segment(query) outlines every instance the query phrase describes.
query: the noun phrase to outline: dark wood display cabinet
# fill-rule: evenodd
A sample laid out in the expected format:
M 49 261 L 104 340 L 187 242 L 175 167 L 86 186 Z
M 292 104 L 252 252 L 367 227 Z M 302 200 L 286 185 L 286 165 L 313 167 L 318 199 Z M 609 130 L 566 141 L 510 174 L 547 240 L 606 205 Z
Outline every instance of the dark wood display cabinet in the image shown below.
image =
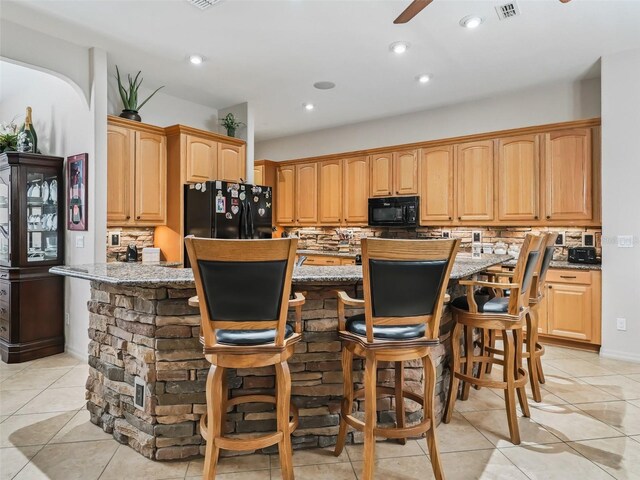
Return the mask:
M 17 363 L 59 353 L 64 351 L 64 278 L 48 273 L 49 267 L 64 264 L 65 196 L 63 169 L 63 158 L 27 153 L 5 153 L 0 155 L 0 355 L 3 362 Z

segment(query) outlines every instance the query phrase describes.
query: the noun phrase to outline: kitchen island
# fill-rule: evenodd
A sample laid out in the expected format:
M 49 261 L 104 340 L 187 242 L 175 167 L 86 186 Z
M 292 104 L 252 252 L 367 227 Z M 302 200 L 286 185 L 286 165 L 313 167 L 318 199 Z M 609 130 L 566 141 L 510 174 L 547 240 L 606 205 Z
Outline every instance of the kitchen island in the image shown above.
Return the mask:
M 86 384 L 86 399 L 92 422 L 145 456 L 158 460 L 185 458 L 201 454 L 204 448 L 198 425 L 200 416 L 206 411 L 205 383 L 210 364 L 204 358 L 199 340 L 199 311 L 188 305 L 188 298 L 196 294 L 192 270 L 154 265 L 112 263 L 108 264 L 53 267 L 51 273 L 89 280 L 91 284 L 91 299 L 88 303 L 89 317 L 89 377 Z M 307 299 L 302 312 L 304 335 L 289 363 L 292 374 L 292 401 L 299 407 L 300 423 L 292 438 L 294 448 L 321 447 L 334 444 L 338 430 L 340 402 L 342 394 L 341 344 L 337 337 L 336 290 L 345 290 L 351 295 L 361 296 L 362 270 L 360 266 L 303 267 L 295 268 L 293 277 L 294 291 L 304 292 Z M 227 415 L 226 432 L 234 434 L 275 430 L 275 413 L 271 404 L 242 404 Z M 228 380 L 230 395 L 272 393 L 274 385 L 273 367 L 256 369 L 239 369 L 231 372 Z M 480 259 L 473 259 L 466 253 L 456 257 L 448 290 L 451 296 L 462 293 L 457 281 L 509 260 L 509 255 L 485 255 Z M 450 312 L 445 309 L 440 332 L 441 345 L 435 349 L 434 359 L 438 374 L 436 410 L 441 413 L 448 386 L 448 338 L 452 327 Z M 422 369 L 416 361 L 405 362 L 406 389 L 422 393 Z M 393 423 L 395 417 L 390 397 L 378 401 L 379 423 Z M 394 377 L 393 365 L 381 364 L 378 374 L 379 382 L 390 384 Z M 417 421 L 421 413 L 419 405 L 407 401 L 408 421 Z M 353 381 L 361 383 L 363 371 L 362 360 L 357 360 Z M 348 441 L 361 442 L 360 433 L 350 432 Z M 347 315 L 361 312 L 353 309 Z M 275 451 L 275 446 L 265 450 Z

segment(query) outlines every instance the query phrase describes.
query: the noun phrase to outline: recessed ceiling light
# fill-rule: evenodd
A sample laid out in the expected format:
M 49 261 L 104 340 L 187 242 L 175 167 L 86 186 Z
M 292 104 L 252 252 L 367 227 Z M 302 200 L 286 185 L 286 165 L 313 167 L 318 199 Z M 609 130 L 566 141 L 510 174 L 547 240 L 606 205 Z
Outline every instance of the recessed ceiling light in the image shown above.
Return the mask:
M 198 65 L 202 64 L 204 60 L 202 56 L 198 55 L 191 55 L 189 58 L 189 60 L 192 64 L 197 65 Z
M 418 76 L 417 75 L 416 79 L 419 83 L 424 84 L 428 83 L 429 82 L 431 78 L 430 75 L 426 74 L 422 74 Z
M 397 54 L 401 54 L 405 53 L 408 49 L 410 45 L 406 42 L 398 41 L 400 42 L 395 42 L 391 44 L 389 48 L 393 53 Z
M 334 82 L 326 81 L 320 81 L 313 84 L 313 85 L 316 89 L 325 90 L 333 89 L 335 87 L 335 83 Z
M 479 25 L 483 23 L 483 18 L 474 15 L 470 15 L 465 17 L 460 20 L 460 25 L 466 28 L 470 29 L 474 29 L 478 27 Z
M 313 103 L 304 103 L 303 106 L 306 109 L 304 110 L 310 111 L 314 110 L 315 106 Z

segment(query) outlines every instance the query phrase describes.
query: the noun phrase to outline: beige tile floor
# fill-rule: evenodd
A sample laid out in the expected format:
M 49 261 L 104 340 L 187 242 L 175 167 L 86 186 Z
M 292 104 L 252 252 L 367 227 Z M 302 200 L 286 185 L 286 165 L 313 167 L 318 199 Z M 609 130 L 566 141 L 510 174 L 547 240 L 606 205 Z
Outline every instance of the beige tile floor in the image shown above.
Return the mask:
M 458 401 L 452 422 L 437 429 L 447 479 L 640 479 L 640 364 L 604 359 L 592 353 L 548 346 L 544 362 L 547 381 L 542 390 L 543 400 L 540 404 L 531 403 L 531 419 L 519 418 L 522 444 L 516 447 L 509 442 L 503 401 L 500 394 L 486 389 L 472 391 L 468 402 Z M 88 413 L 84 408 L 84 386 L 88 367 L 69 355 L 63 354 L 32 362 L 15 365 L 0 364 L 0 480 L 19 479 L 89 480 L 142 479 L 149 480 L 200 479 L 203 459 L 173 462 L 153 462 L 122 445 L 90 423 Z M 362 467 L 362 445 L 348 446 L 338 458 L 329 449 L 298 451 L 293 456 L 296 478 L 300 480 L 356 480 Z M 433 479 L 425 441 L 410 440 L 404 447 L 392 442 L 379 442 L 376 448 L 376 478 L 387 480 Z M 247 455 L 221 459 L 218 480 L 267 480 L 280 478 L 278 456 Z M 492 375 L 501 375 L 498 367 Z

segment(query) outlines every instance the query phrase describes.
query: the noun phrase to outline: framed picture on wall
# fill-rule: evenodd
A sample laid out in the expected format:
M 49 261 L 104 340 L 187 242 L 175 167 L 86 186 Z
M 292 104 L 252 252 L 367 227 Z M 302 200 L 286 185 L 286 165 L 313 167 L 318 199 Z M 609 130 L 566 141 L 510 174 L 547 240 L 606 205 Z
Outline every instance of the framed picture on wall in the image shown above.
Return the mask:
M 88 153 L 83 153 L 67 157 L 67 177 L 66 181 L 67 193 L 67 220 L 68 230 L 83 231 L 87 231 L 87 179 L 88 157 Z

